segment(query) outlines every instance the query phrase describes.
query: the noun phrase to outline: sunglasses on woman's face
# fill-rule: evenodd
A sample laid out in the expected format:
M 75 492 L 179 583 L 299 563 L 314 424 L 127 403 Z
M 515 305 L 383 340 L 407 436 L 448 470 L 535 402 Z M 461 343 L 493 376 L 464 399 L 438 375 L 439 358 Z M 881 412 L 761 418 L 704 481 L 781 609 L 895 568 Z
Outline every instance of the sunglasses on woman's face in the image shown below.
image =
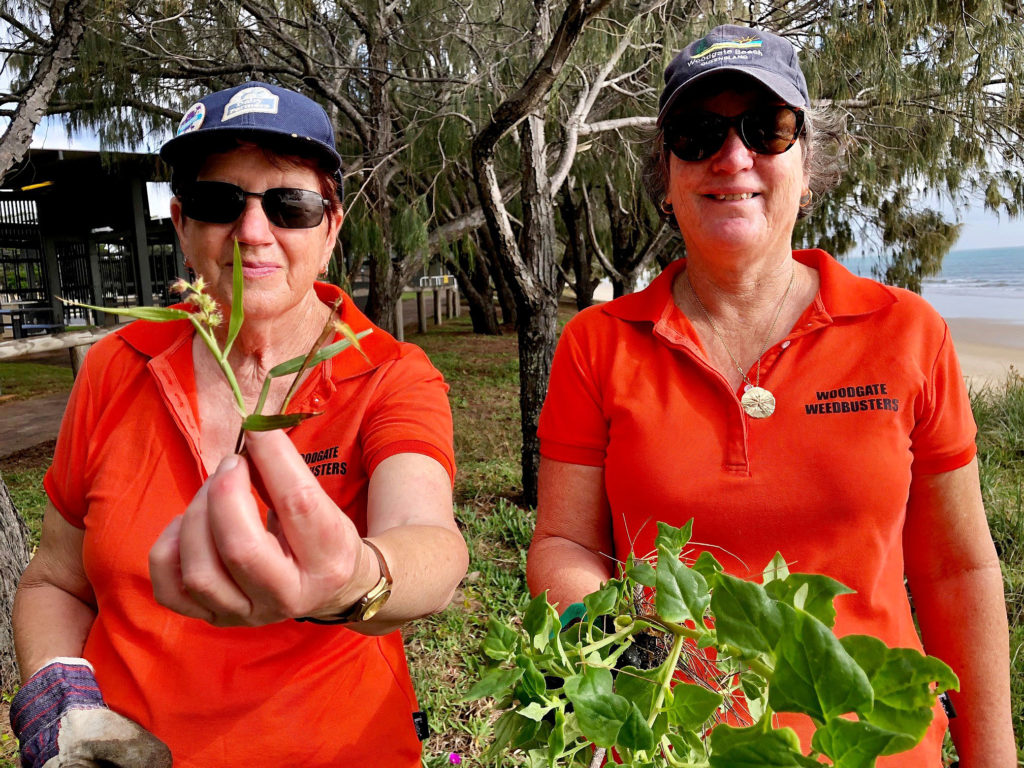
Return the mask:
M 260 198 L 262 208 L 269 222 L 277 227 L 289 229 L 313 228 L 320 224 L 329 205 L 328 201 L 317 192 L 294 188 L 272 188 L 260 193 L 250 192 L 230 183 L 214 181 L 195 181 L 179 196 L 184 216 L 201 222 L 224 224 L 235 222 L 244 211 L 247 197 Z
M 730 128 L 735 128 L 740 139 L 747 148 L 759 154 L 782 154 L 795 144 L 802 132 L 804 121 L 804 113 L 800 108 L 787 105 L 771 105 L 754 108 L 732 118 L 709 112 L 701 111 L 691 115 L 678 115 L 664 130 L 665 147 L 680 159 L 689 162 L 701 161 L 714 155 L 724 144 Z

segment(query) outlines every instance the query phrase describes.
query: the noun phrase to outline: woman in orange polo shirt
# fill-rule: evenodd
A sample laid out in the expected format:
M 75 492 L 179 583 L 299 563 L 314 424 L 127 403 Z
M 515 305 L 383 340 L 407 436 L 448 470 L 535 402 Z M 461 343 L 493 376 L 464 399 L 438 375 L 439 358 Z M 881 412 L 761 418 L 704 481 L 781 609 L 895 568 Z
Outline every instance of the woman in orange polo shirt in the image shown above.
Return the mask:
M 245 319 L 228 357 L 250 412 L 269 368 L 309 351 L 340 300 L 340 318 L 363 337 L 363 356 L 351 349 L 310 369 L 292 399 L 289 412 L 323 412 L 287 431 L 247 434 L 246 445 L 274 514 L 252 493 L 250 469 L 234 449 L 242 418 L 223 374 L 187 319 L 161 323 L 136 321 L 94 346 L 77 378 L 45 485 L 50 499 L 38 552 L 23 577 L 14 608 L 16 650 L 25 681 L 10 709 L 25 768 L 70 764 L 153 768 L 212 768 L 295 765 L 326 768 L 342 765 L 419 766 L 424 727 L 407 668 L 399 626 L 445 607 L 467 567 L 467 549 L 453 518 L 451 490 L 454 472 L 451 417 L 443 379 L 417 347 L 400 343 L 370 322 L 338 288 L 316 281 L 326 270 L 342 222 L 340 161 L 330 121 L 322 107 L 300 94 L 267 83 L 248 83 L 206 96 L 190 108 L 161 155 L 173 168 L 171 215 L 188 265 L 203 278 L 225 317 L 230 317 L 235 242 L 242 256 Z M 278 412 L 291 381 L 276 379 L 263 412 Z
M 694 549 L 708 548 L 735 575 L 751 577 L 780 549 L 794 571 L 825 573 L 856 590 L 837 599 L 836 634 L 867 633 L 891 645 L 922 648 L 904 586 L 906 575 L 927 651 L 949 663 L 962 681 L 951 731 L 963 765 L 1010 768 L 1017 762 L 1009 710 L 1008 637 L 1000 570 L 981 504 L 969 401 L 945 323 L 915 294 L 853 276 L 823 251 L 792 251 L 793 225 L 837 179 L 835 120 L 812 108 L 795 50 L 787 40 L 762 30 L 723 25 L 684 49 L 667 67 L 649 179 L 657 205 L 682 231 L 687 257 L 672 264 L 645 290 L 582 312 L 567 325 L 555 354 L 548 397 L 540 421 L 541 458 L 537 525 L 528 560 L 529 584 L 565 609 L 614 575 L 614 562 L 653 552 L 657 520 L 680 526 L 693 517 Z M 946 719 L 938 709 L 930 731 L 915 751 L 880 759 L 881 767 L 938 768 Z M 809 748 L 807 723 L 790 721 Z

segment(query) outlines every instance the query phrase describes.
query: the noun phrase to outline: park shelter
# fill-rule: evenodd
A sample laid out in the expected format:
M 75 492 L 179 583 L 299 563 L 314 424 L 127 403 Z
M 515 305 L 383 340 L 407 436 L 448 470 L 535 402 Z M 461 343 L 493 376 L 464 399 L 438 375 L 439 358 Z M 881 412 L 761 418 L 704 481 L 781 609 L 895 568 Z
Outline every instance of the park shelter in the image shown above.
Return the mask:
M 154 154 L 34 149 L 0 181 L 0 301 L 9 313 L 25 306 L 42 311 L 54 327 L 104 322 L 80 308 L 63 305 L 58 296 L 100 306 L 165 305 L 172 302 L 167 288 L 176 276 L 184 274 L 182 259 L 169 219 L 151 219 L 146 182 L 161 180 L 166 172 Z

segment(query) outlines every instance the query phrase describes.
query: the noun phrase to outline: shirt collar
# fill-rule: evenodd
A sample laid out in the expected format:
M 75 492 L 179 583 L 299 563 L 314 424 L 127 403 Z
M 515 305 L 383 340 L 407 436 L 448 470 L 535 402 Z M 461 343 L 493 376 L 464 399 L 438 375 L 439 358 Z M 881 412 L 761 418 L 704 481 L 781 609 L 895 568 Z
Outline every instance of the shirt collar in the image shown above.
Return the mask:
M 794 260 L 818 270 L 821 286 L 814 303 L 816 309 L 832 319 L 870 314 L 896 303 L 899 299 L 896 290 L 872 280 L 854 275 L 826 252 L 819 249 L 793 251 Z M 672 285 L 675 278 L 685 267 L 686 261 L 684 257 L 669 264 L 644 290 L 625 296 L 603 305 L 603 311 L 612 316 L 629 321 L 659 323 L 673 307 Z

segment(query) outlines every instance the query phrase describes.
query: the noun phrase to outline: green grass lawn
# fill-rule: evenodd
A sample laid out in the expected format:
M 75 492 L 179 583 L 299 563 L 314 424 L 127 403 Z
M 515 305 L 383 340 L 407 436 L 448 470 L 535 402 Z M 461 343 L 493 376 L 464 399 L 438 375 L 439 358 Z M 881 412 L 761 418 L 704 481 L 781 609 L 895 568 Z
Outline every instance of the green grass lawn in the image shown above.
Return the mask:
M 46 497 L 42 490 L 43 477 L 51 461 L 56 441 L 49 441 L 7 458 L 0 459 L 0 472 L 16 507 L 29 526 L 34 542 L 38 540 L 41 530 L 42 517 L 46 506 Z
M 71 387 L 72 375 L 69 367 L 37 362 L 2 362 L 0 366 L 0 402 L 11 402 L 67 390 Z
M 426 768 L 450 766 L 450 753 L 460 754 L 463 765 L 486 765 L 480 754 L 488 742 L 496 712 L 481 702 L 461 703 L 459 698 L 475 680 L 479 645 L 484 635 L 487 616 L 493 613 L 508 616 L 526 604 L 525 554 L 533 526 L 533 514 L 514 504 L 521 491 L 519 465 L 518 367 L 514 332 L 496 338 L 473 335 L 468 317 L 461 317 L 408 340 L 423 347 L 448 381 L 454 420 L 458 474 L 456 482 L 456 515 L 470 548 L 470 570 L 448 611 L 410 625 L 404 633 L 411 669 L 422 707 L 428 711 L 432 735 L 425 744 L 424 761 Z M 1011 654 L 1024 653 L 1024 378 L 1015 376 L 1000 387 L 974 393 L 973 405 L 978 422 L 982 485 L 993 535 L 1002 561 L 1011 629 Z M 49 447 L 14 460 L 0 460 L 0 469 L 19 506 L 37 531 L 38 515 L 45 502 L 39 484 L 49 458 Z M 1024 667 L 1017 661 L 1012 673 L 1014 716 L 1019 741 L 1024 734 Z M 0 731 L 0 768 L 13 768 L 13 750 Z M 518 764 L 508 758 L 501 765 Z

